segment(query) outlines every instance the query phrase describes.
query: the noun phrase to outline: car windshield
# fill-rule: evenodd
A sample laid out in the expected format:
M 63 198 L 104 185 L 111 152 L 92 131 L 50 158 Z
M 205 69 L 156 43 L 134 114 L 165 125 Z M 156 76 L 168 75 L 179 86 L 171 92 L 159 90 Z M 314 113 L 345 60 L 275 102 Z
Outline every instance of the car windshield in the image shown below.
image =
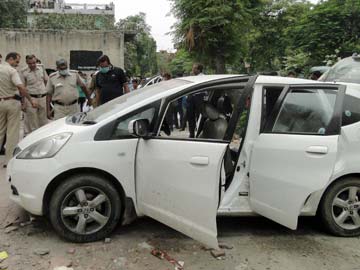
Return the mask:
M 103 120 L 117 112 L 122 110 L 141 101 L 150 97 L 168 90 L 174 88 L 185 85 L 192 82 L 186 80 L 180 79 L 171 79 L 173 80 L 164 81 L 160 83 L 141 89 L 132 92 L 128 94 L 122 96 L 104 104 L 87 113 L 85 117 L 81 117 L 80 123 L 95 122 L 99 122 Z
M 329 81 L 333 82 L 336 81 L 341 82 L 356 83 L 360 84 L 360 60 L 356 60 L 351 57 L 349 57 L 340 61 L 331 68 L 324 76 L 321 80 L 324 81 Z

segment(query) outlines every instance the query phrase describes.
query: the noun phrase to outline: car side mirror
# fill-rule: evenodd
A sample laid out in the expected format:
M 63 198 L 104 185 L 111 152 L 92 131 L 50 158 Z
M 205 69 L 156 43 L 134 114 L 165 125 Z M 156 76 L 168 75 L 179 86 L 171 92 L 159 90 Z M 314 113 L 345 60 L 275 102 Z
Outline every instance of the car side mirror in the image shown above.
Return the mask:
M 136 137 L 142 137 L 142 138 L 150 136 L 149 135 L 149 128 L 150 124 L 148 119 L 138 119 L 136 120 L 132 120 L 129 122 L 128 129 L 130 134 Z

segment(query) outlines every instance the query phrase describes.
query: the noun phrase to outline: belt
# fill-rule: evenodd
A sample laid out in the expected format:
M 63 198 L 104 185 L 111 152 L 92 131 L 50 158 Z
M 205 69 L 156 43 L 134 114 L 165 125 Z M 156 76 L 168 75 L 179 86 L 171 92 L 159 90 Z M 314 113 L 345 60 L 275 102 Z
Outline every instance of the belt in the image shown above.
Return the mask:
M 36 98 L 42 98 L 48 95 L 46 94 L 30 94 L 31 97 Z
M 58 101 L 54 101 L 55 104 L 63 106 L 67 106 L 75 104 L 79 101 L 77 100 L 73 100 L 75 101 L 71 102 L 68 104 L 63 103 Z
M 10 96 L 12 97 L 0 97 L 0 101 L 7 100 L 15 99 L 15 96 Z

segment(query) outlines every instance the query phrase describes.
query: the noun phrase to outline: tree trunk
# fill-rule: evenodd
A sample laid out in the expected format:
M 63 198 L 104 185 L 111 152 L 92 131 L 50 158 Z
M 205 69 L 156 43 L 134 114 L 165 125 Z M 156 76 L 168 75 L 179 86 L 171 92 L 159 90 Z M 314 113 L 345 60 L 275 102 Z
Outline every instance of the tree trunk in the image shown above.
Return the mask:
M 226 70 L 225 69 L 225 59 L 224 55 L 221 52 L 217 53 L 217 54 L 215 58 L 215 66 L 216 74 L 225 74 Z

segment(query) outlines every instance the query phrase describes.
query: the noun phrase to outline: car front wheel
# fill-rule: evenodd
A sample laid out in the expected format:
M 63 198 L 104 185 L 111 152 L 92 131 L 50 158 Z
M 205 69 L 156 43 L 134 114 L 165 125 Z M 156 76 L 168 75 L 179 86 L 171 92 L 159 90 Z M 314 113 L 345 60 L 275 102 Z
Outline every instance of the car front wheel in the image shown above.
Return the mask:
M 360 179 L 352 177 L 350 178 L 345 178 L 333 184 L 325 194 L 320 206 L 320 216 L 327 230 L 331 233 L 338 236 L 360 236 L 360 216 L 359 212 L 360 208 Z
M 76 242 L 91 242 L 103 239 L 112 232 L 118 223 L 121 215 L 121 200 L 117 191 L 113 185 L 103 177 L 95 175 L 75 175 L 67 179 L 57 187 L 50 200 L 49 215 L 51 223 L 58 234 L 69 241 Z

